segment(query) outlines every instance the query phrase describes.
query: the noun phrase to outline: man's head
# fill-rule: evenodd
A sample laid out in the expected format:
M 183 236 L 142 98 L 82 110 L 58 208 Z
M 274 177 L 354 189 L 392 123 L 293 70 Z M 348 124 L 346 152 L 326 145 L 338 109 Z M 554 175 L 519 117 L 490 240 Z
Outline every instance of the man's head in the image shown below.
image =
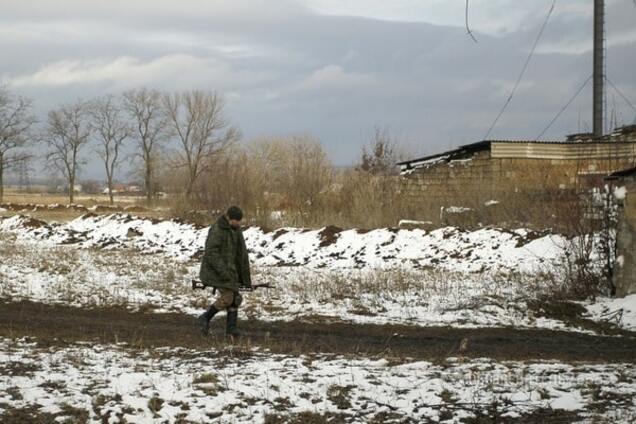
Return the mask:
M 241 209 L 239 207 L 235 206 L 231 206 L 226 212 L 226 216 L 228 220 L 230 225 L 234 228 L 238 228 L 240 227 L 240 223 L 243 218 L 243 213 Z

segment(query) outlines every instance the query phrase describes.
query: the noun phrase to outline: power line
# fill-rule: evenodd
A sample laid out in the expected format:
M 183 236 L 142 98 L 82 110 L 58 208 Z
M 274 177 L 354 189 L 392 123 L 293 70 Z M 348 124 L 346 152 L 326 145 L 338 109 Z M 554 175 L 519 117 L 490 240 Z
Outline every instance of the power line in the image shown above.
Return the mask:
M 553 0 L 545 20 L 542 25 L 529 54 L 510 94 L 503 106 L 487 132 L 483 139 L 486 140 L 494 128 L 508 106 L 512 99 L 526 71 L 533 56 L 537 46 L 545 30 L 556 5 L 556 0 Z
M 570 105 L 583 90 L 593 77 L 591 74 L 568 101 L 565 105 L 555 116 L 545 128 L 539 135 L 535 140 L 540 140 L 541 138 L 550 128 L 558 119 L 561 115 Z
M 466 22 L 465 22 L 467 33 L 472 39 L 476 44 L 478 42 L 471 29 L 470 30 L 469 21 L 469 0 L 466 0 L 466 4 L 465 17 Z
M 605 76 L 605 81 L 611 85 L 612 87 L 634 112 L 636 112 L 636 108 L 633 103 L 629 100 L 613 82 L 606 77 Z M 636 123 L 636 116 L 634 122 Z

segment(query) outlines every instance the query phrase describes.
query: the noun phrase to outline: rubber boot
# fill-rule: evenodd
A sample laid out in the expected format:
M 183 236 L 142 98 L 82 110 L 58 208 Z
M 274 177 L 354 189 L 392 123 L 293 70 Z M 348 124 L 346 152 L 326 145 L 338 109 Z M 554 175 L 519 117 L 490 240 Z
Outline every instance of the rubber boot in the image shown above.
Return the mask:
M 212 318 L 220 311 L 212 305 L 206 312 L 200 315 L 197 319 L 197 324 L 203 336 L 207 336 L 209 332 L 209 323 Z
M 237 327 L 238 309 L 234 308 L 228 308 L 227 312 L 227 316 L 226 335 L 231 336 L 237 337 L 241 335 Z

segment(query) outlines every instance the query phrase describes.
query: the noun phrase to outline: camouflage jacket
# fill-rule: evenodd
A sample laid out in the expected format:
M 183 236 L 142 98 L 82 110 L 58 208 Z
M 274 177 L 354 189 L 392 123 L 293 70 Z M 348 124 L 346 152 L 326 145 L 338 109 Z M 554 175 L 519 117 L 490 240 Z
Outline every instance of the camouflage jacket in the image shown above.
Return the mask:
M 230 289 L 238 291 L 239 287 L 251 287 L 250 268 L 248 254 L 244 238 L 241 230 L 232 228 L 225 216 L 221 216 L 210 228 L 206 241 L 205 248 L 200 270 L 200 280 L 207 286 Z

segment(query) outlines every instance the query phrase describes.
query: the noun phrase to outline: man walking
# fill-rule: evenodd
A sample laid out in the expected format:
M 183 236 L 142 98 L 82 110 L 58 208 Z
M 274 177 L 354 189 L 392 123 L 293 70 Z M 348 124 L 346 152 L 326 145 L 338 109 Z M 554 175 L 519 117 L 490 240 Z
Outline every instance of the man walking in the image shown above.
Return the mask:
M 251 288 L 250 268 L 248 254 L 244 238 L 240 227 L 240 223 L 244 214 L 238 206 L 231 206 L 209 229 L 200 270 L 200 279 L 204 285 L 214 287 L 219 294 L 215 302 L 210 306 L 208 310 L 197 318 L 197 324 L 204 335 L 208 334 L 210 321 L 220 310 L 227 310 L 227 316 L 226 335 L 240 336 L 237 327 L 238 309 L 242 302 L 242 297 L 239 292 L 240 287 Z

